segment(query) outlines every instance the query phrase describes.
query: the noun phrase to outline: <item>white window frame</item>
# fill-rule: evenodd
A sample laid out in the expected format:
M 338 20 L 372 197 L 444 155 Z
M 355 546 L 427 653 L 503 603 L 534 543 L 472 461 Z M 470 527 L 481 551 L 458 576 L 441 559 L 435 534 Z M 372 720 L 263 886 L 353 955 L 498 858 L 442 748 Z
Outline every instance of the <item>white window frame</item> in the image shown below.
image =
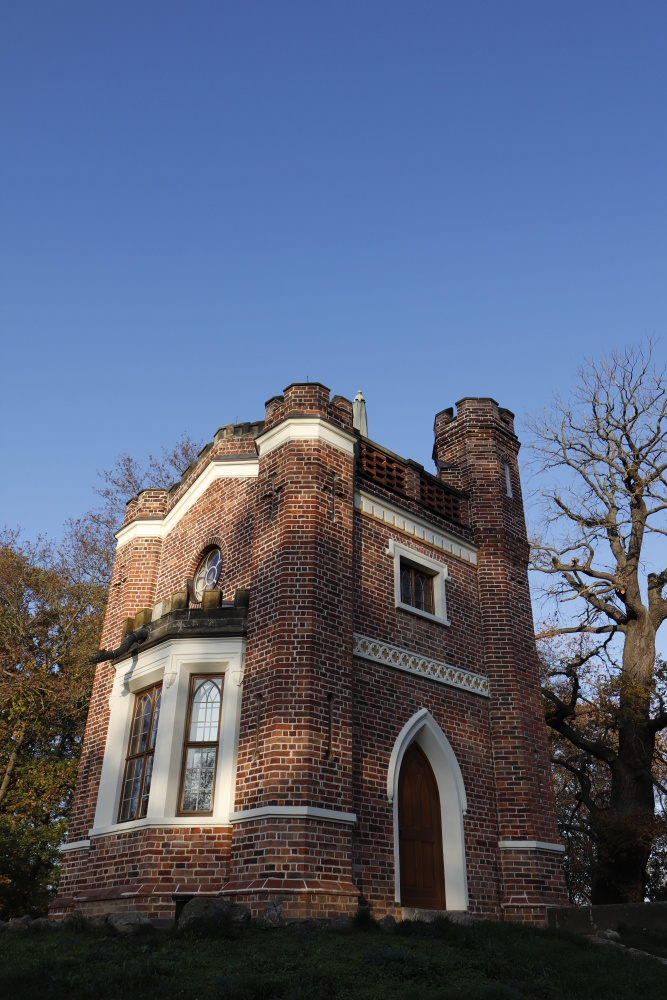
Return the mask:
M 229 824 L 234 807 L 245 639 L 232 639 L 178 639 L 169 641 L 116 664 L 116 676 L 109 701 L 110 715 L 94 822 L 89 838 L 147 827 L 215 827 Z M 222 708 L 213 811 L 212 815 L 177 815 L 190 683 L 192 674 L 224 675 Z M 156 741 L 151 788 L 146 818 L 121 822 L 117 821 L 128 744 L 136 693 L 155 683 L 162 682 L 161 711 Z
M 507 498 L 513 499 L 512 485 L 511 480 L 511 467 L 509 462 L 505 461 L 504 464 L 505 481 L 506 493 Z
M 445 584 L 449 577 L 447 565 L 438 560 L 431 558 L 416 550 L 390 539 L 385 553 L 394 559 L 394 591 L 395 607 L 426 619 L 449 627 L 450 623 L 447 617 Z M 404 603 L 401 598 L 401 560 L 414 568 L 425 571 L 433 579 L 433 592 L 434 610 L 433 614 Z

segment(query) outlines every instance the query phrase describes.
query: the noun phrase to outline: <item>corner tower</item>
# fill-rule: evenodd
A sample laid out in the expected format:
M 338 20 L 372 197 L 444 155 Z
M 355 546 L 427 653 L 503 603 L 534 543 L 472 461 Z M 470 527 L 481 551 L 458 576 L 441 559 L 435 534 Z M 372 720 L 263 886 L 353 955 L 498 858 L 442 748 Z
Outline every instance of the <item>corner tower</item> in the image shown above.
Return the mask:
M 329 389 L 317 383 L 293 384 L 267 402 L 265 427 L 256 442 L 259 459 L 257 508 L 255 518 L 246 672 L 240 729 L 236 797 L 229 881 L 222 892 L 259 912 L 270 898 L 280 895 L 289 916 L 322 915 L 356 909 L 358 893 L 351 879 L 351 834 L 356 818 L 353 812 L 351 719 L 353 502 L 355 436 L 352 431 L 352 403 L 340 397 L 329 398 Z
M 489 398 L 464 398 L 458 402 L 456 416 L 451 408 L 436 414 L 434 454 L 440 480 L 469 492 L 471 524 L 478 552 L 478 582 L 485 671 L 489 679 L 491 743 L 495 776 L 499 833 L 498 851 L 502 885 L 501 903 L 506 919 L 544 921 L 544 905 L 567 902 L 561 861 L 564 848 L 559 843 L 528 581 L 529 551 L 517 458 L 520 444 L 514 432 L 514 415 Z

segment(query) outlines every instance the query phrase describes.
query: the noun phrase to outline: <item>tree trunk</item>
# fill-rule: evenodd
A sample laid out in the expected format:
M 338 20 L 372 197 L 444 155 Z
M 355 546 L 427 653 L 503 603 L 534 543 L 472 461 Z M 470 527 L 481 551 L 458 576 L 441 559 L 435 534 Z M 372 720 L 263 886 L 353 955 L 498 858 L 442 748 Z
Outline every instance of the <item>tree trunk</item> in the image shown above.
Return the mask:
M 7 794 L 11 780 L 18 758 L 20 750 L 25 738 L 25 729 L 17 738 L 13 748 L 8 759 L 3 778 L 0 784 L 0 802 L 1 804 Z
M 652 769 L 656 734 L 650 725 L 650 692 L 655 660 L 655 632 L 646 614 L 645 620 L 632 622 L 627 632 L 624 648 L 619 710 L 618 743 L 618 759 L 611 769 L 612 775 L 609 809 L 599 811 L 592 819 L 596 839 L 597 857 L 593 876 L 592 899 L 593 904 L 643 902 L 646 885 L 646 868 L 655 833 L 654 802 Z

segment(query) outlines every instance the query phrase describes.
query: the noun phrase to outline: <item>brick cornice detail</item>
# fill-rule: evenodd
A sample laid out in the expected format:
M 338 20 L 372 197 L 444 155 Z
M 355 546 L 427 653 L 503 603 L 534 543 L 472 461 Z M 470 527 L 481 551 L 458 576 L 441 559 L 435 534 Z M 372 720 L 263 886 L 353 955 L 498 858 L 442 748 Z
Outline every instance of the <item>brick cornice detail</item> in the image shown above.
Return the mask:
M 421 676 L 433 681 L 489 698 L 489 682 L 486 677 L 457 668 L 441 661 L 435 660 L 385 642 L 360 635 L 355 632 L 354 637 L 353 653 L 355 656 Z
M 389 528 L 409 537 L 438 551 L 447 554 L 472 566 L 477 566 L 477 547 L 458 538 L 401 509 L 385 500 L 380 500 L 371 494 L 362 490 L 355 493 L 355 508 L 364 515 L 385 524 Z

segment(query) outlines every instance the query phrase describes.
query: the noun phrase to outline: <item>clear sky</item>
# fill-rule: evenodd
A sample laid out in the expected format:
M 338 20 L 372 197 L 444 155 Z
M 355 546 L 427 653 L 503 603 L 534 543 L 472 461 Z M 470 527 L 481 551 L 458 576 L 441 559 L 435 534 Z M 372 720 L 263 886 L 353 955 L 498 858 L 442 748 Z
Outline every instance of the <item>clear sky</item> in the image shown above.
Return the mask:
M 0 6 L 0 470 L 0 524 L 56 536 L 65 518 L 90 508 L 96 473 L 123 450 L 139 456 L 174 442 L 183 430 L 206 441 L 224 423 L 263 418 L 265 400 L 293 381 L 315 379 L 350 398 L 361 388 L 367 399 L 370 437 L 430 468 L 433 415 L 465 395 L 491 395 L 518 414 L 541 408 L 555 390 L 565 391 L 581 359 L 667 329 L 667 4 L 654 0 L 575 2 L 334 0 L 213 2 L 24 0 Z

